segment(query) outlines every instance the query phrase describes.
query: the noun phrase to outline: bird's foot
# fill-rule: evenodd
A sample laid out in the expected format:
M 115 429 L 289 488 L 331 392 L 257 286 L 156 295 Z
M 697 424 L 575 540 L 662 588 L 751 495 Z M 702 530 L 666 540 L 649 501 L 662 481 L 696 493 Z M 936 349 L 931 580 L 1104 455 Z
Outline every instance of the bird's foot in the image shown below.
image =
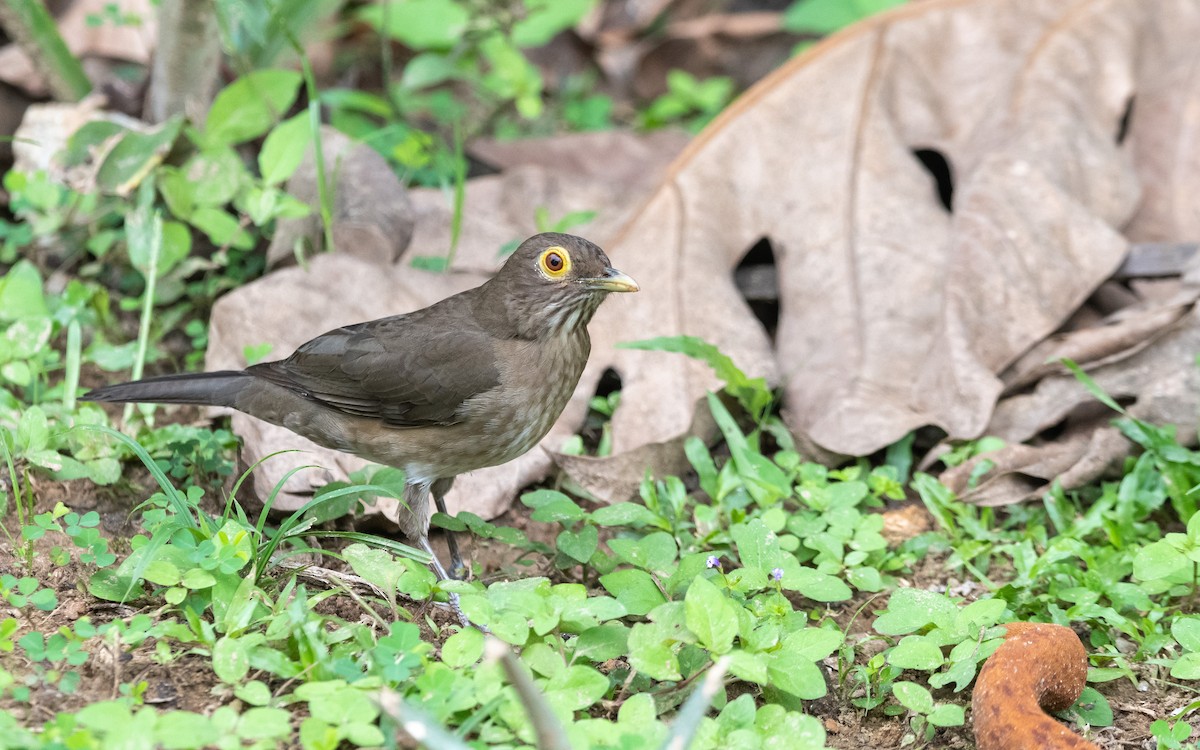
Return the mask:
M 485 627 L 473 624 L 462 610 L 459 594 L 454 592 L 448 592 L 448 604 L 464 628 L 474 627 L 485 633 L 491 632 Z M 420 547 L 430 554 L 432 559 L 430 564 L 439 580 L 459 580 L 457 576 L 452 579 L 445 569 L 431 546 L 427 537 L 423 537 L 418 540 Z M 456 546 L 452 545 L 453 554 L 458 552 Z M 457 560 L 457 566 L 462 566 L 461 558 Z

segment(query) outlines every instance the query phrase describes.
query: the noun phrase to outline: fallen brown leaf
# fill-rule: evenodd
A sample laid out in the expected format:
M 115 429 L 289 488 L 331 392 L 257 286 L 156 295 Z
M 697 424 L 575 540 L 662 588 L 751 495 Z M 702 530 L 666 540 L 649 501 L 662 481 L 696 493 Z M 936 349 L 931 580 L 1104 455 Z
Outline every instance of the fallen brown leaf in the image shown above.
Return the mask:
M 321 129 L 322 149 L 333 199 L 331 232 L 334 244 L 340 251 L 379 264 L 393 264 L 408 246 L 413 230 L 413 211 L 404 186 L 382 156 L 365 144 L 354 141 L 331 127 L 325 126 Z M 305 217 L 280 220 L 267 252 L 268 266 L 295 262 L 297 242 L 304 257 L 320 251 L 324 243 L 320 216 L 316 209 L 319 204 L 316 162 L 311 146 L 287 185 L 289 194 L 313 207 L 314 212 Z
M 1129 104 L 1144 88 L 1155 89 L 1159 72 L 1197 66 L 1200 13 L 1192 2 L 933 0 L 872 19 L 820 44 L 748 92 L 699 137 L 672 168 L 667 180 L 610 248 L 615 262 L 645 282 L 636 303 L 602 310 L 593 364 L 618 370 L 625 385 L 613 432 L 617 452 L 670 439 L 688 429 L 692 405 L 713 382 L 704 370 L 673 355 L 606 350 L 619 336 L 692 334 L 715 343 L 751 375 L 766 375 L 785 386 L 785 418 L 800 442 L 851 455 L 868 455 L 923 425 L 939 426 L 954 438 L 982 435 L 1004 385 L 997 375 L 1064 323 L 1122 262 L 1129 244 L 1119 231 L 1144 205 L 1135 149 L 1139 116 L 1129 118 L 1126 141 L 1118 141 Z M 765 236 L 776 250 L 781 308 L 774 361 L 763 330 L 731 291 L 730 272 L 746 249 Z M 941 204 L 931 175 L 913 153 L 935 148 L 948 162 L 955 190 L 950 210 Z M 1161 143 L 1190 134 L 1181 114 L 1155 131 Z M 1136 330 L 1149 339 L 1179 311 Z M 1175 95 L 1197 103 L 1196 86 Z M 1163 347 L 1166 334 L 1141 354 Z

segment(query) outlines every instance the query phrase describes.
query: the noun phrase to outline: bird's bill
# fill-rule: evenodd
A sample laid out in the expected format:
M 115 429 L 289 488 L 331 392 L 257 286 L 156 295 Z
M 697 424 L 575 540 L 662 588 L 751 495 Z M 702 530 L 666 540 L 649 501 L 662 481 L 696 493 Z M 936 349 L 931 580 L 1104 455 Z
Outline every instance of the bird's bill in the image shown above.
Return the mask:
M 637 292 L 640 288 L 637 282 L 631 277 L 624 273 L 612 268 L 607 268 L 603 276 L 585 279 L 583 283 L 592 289 L 613 292 Z

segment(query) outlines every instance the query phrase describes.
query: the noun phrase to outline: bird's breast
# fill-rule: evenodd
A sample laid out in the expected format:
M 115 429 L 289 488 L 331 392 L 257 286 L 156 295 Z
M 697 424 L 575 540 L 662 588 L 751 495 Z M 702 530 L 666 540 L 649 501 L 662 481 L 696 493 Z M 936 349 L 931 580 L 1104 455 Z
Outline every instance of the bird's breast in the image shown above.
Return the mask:
M 489 392 L 477 415 L 482 418 L 482 433 L 491 438 L 496 449 L 492 458 L 495 464 L 507 462 L 529 451 L 547 434 L 566 406 L 578 383 L 590 350 L 590 344 L 585 331 L 565 334 L 540 342 L 524 342 L 503 347 L 499 353 L 501 385 Z

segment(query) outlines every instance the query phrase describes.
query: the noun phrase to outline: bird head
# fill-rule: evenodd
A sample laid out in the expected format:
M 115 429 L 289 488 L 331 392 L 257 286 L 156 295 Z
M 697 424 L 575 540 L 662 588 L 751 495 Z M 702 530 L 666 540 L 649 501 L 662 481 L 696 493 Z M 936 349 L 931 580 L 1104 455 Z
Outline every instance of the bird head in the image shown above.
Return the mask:
M 636 292 L 640 287 L 631 277 L 615 269 L 602 249 L 590 241 L 573 235 L 558 233 L 542 233 L 525 240 L 507 261 L 489 285 L 503 296 L 507 317 L 517 324 L 521 337 L 540 337 L 587 324 L 604 298 L 611 292 Z

